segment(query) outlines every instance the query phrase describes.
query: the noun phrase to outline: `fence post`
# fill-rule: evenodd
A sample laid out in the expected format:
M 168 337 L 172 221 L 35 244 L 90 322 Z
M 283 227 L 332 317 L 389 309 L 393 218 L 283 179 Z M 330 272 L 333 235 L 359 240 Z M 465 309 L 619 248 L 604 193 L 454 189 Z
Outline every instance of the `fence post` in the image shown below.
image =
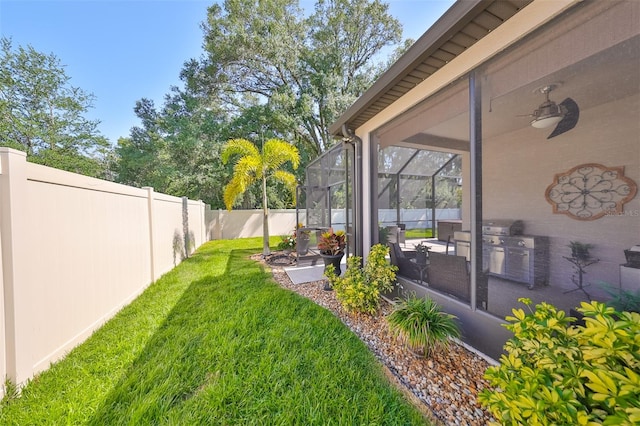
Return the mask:
M 149 231 L 149 242 L 150 264 L 150 275 L 151 283 L 155 282 L 155 243 L 154 239 L 155 235 L 154 216 L 154 187 L 143 187 L 142 189 L 147 190 L 148 215 Z
M 223 212 L 220 208 L 217 211 L 217 228 L 218 234 L 216 238 L 220 240 L 224 238 L 223 227 L 223 220 L 224 222 Z
M 200 227 L 201 225 L 200 234 L 200 245 L 204 244 L 207 241 L 206 236 L 206 230 L 205 207 L 205 203 L 201 200 L 199 200 L 200 216 Z
M 29 258 L 25 235 L 28 229 L 25 212 L 28 207 L 26 196 L 27 192 L 26 153 L 5 147 L 0 147 L 0 229 L 2 260 L 2 310 L 4 326 L 3 337 L 5 350 L 2 356 L 6 377 L 18 385 L 32 375 L 31 367 L 26 356 L 20 356 L 20 352 L 29 348 L 21 348 L 21 335 L 16 315 L 20 302 L 26 301 L 26 295 L 22 295 L 20 283 L 24 281 L 23 275 L 27 269 L 35 266 L 27 263 Z
M 182 217 L 183 231 L 184 253 L 184 259 L 190 258 L 190 245 L 189 226 L 189 222 L 188 215 L 189 217 L 188 207 L 188 203 L 189 199 L 185 196 L 182 197 Z

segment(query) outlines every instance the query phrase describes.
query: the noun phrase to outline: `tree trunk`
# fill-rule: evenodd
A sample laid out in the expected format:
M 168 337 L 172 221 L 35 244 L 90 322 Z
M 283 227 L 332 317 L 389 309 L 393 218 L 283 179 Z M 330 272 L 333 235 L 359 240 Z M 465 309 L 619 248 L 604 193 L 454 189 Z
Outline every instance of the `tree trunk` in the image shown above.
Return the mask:
M 266 175 L 263 175 L 262 183 L 263 203 L 263 256 L 270 255 L 269 240 L 268 215 L 267 195 L 266 180 Z

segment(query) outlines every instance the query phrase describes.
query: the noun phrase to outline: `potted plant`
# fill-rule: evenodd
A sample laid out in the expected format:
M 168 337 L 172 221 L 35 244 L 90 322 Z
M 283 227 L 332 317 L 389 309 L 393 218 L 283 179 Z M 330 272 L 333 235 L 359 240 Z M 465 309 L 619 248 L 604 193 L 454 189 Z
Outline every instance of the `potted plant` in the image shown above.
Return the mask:
M 418 298 L 415 294 L 411 294 L 405 299 L 397 302 L 391 314 L 386 318 L 392 334 L 401 338 L 409 349 L 418 356 L 428 356 L 435 350 L 448 348 L 450 337 L 460 337 L 460 333 L 455 316 L 441 311 L 440 306 L 430 298 Z
M 574 266 L 574 272 L 572 279 L 573 283 L 577 286 L 577 290 L 581 290 L 590 301 L 592 296 L 584 289 L 589 285 L 584 283 L 584 275 L 587 273 L 585 269 L 589 266 L 599 262 L 599 259 L 592 258 L 589 250 L 594 247 L 592 244 L 575 241 L 571 241 L 568 246 L 571 250 L 571 257 L 562 256 Z
M 346 236 L 345 232 L 340 230 L 334 232 L 332 227 L 321 234 L 318 243 L 318 248 L 325 264 L 325 272 L 328 265 L 333 265 L 335 273 L 338 277 L 341 275 L 340 263 L 343 256 L 346 245 Z
M 277 244 L 277 249 L 285 252 L 285 254 L 290 254 L 296 247 L 296 238 L 294 233 L 293 235 L 291 235 L 281 236 L 281 241 Z
M 425 265 L 427 264 L 427 260 L 429 253 L 430 247 L 425 244 L 421 243 L 415 245 L 416 257 L 416 263 L 417 263 L 421 265 Z
M 594 247 L 592 244 L 579 242 L 580 241 L 571 241 L 569 245 L 571 249 L 572 257 L 578 260 L 585 261 L 590 259 L 590 255 L 589 250 Z
M 297 237 L 297 252 L 302 255 L 307 254 L 310 238 L 310 230 L 304 229 L 304 225 L 302 223 L 298 223 L 295 233 Z

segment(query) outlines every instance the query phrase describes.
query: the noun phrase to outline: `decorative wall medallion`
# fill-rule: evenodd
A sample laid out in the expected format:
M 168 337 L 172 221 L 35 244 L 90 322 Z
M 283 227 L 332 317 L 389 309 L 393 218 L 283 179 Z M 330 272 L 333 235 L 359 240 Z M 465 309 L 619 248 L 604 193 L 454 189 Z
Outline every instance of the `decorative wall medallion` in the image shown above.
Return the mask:
M 553 213 L 566 214 L 575 219 L 582 220 L 594 220 L 609 214 L 621 214 L 623 210 L 623 205 L 633 199 L 637 191 L 637 186 L 634 181 L 624 176 L 624 167 L 606 167 L 599 164 L 591 163 L 577 166 L 563 173 L 556 174 L 553 183 L 547 187 L 545 194 L 546 199 L 553 207 Z

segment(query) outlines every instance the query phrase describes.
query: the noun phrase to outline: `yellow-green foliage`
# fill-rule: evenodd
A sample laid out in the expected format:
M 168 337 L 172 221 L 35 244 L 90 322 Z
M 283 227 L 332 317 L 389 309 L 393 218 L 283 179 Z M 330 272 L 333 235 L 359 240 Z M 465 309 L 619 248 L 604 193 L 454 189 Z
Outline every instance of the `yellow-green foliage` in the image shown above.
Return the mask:
M 381 293 L 391 290 L 396 278 L 395 272 L 398 268 L 389 264 L 385 257 L 388 253 L 388 247 L 376 243 L 371 249 L 366 265 L 361 268 L 362 258 L 358 256 L 352 256 L 347 259 L 347 268 L 343 277 L 336 276 L 332 265 L 327 267 L 326 275 L 336 293 L 336 296 L 346 310 L 371 314 L 375 313 L 379 307 Z
M 511 323 L 505 326 L 515 334 L 505 345 L 506 355 L 501 356 L 500 365 L 488 369 L 485 376 L 495 389 L 482 391 L 479 399 L 503 425 L 540 425 L 553 424 L 576 425 L 640 425 L 640 313 L 619 312 L 599 302 L 583 303 L 578 310 L 585 316 L 585 326 L 571 325 L 572 318 L 548 303 L 537 304 L 534 312 L 527 314 L 521 309 L 513 309 L 513 316 L 505 318 Z M 532 303 L 529 299 L 518 299 L 527 305 Z

